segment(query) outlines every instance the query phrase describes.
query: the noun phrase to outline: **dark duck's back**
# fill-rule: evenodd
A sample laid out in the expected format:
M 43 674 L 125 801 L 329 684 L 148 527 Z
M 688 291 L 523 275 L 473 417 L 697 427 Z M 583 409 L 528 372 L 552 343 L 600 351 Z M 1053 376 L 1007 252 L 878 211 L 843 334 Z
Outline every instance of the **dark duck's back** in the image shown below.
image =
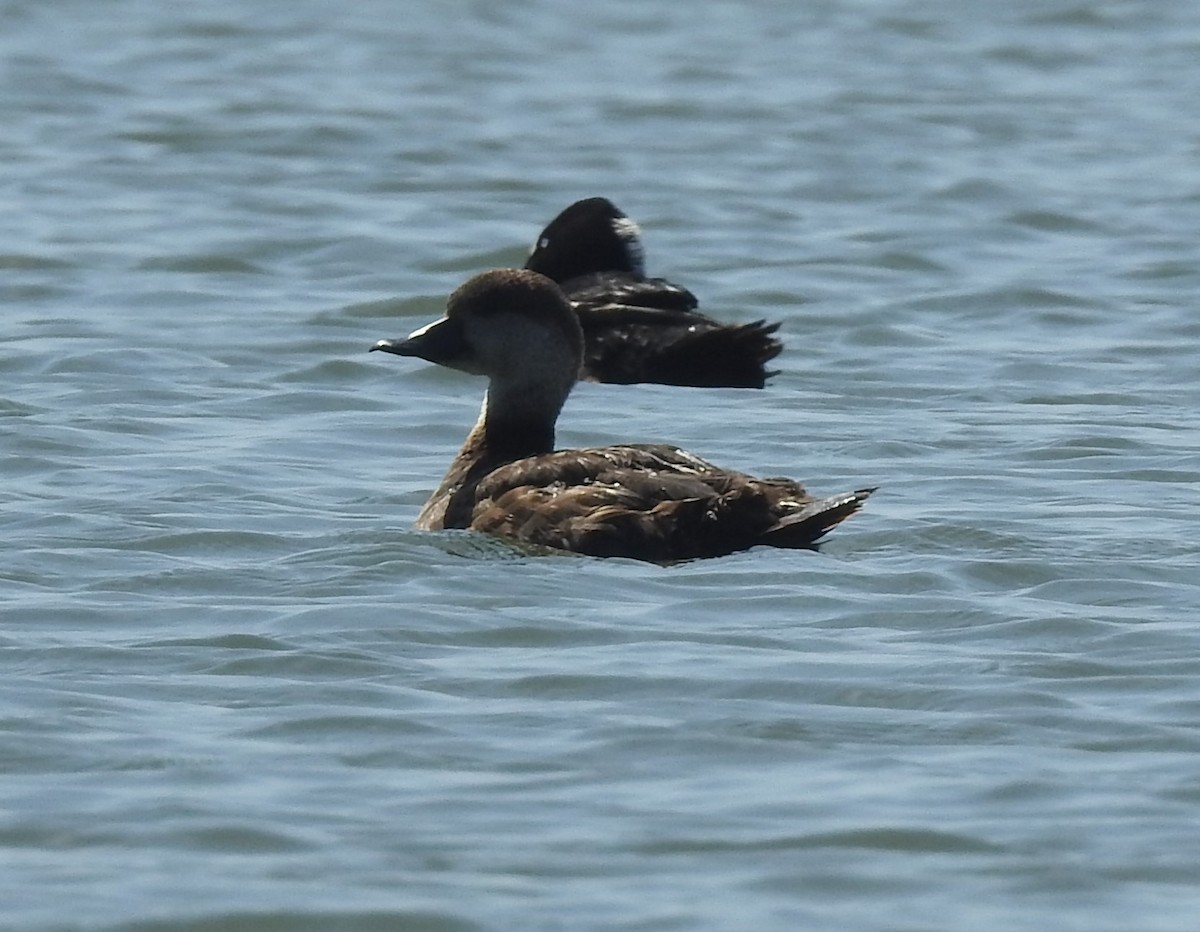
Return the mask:
M 605 198 L 597 197 L 575 202 L 550 222 L 540 235 L 524 268 L 543 274 L 559 284 L 577 312 L 586 340 L 581 378 L 623 384 L 646 382 L 686 386 L 762 388 L 773 372 L 765 367 L 783 348 L 774 334 L 779 325 L 760 320 L 744 324 L 724 324 L 697 311 L 697 299 L 689 290 L 661 278 L 646 278 L 639 226 Z
M 527 270 L 498 270 L 475 276 L 450 296 L 445 317 L 400 340 L 381 340 L 372 348 L 419 358 L 490 379 L 480 417 L 440 485 L 421 511 L 416 525 L 423 529 L 467 528 L 537 545 L 597 556 L 622 556 L 661 562 L 727 554 L 757 545 L 809 548 L 834 526 L 859 510 L 871 488 L 817 500 L 798 483 L 787 479 L 760 479 L 716 466 L 668 444 L 630 445 L 554 451 L 554 425 L 579 371 L 584 342 L 579 321 L 561 290 L 544 276 Z

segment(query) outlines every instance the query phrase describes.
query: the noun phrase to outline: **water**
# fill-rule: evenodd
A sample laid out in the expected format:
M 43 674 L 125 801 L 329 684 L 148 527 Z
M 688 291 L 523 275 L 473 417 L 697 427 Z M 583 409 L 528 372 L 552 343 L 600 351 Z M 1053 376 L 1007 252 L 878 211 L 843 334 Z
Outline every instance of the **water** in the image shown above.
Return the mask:
M 1197 633 L 1197 229 L 1200 225 L 1200 8 L 1185 2 L 924 2 L 501 4 L 59 2 L 0 2 L 1 499 L 0 926 L 17 929 L 489 929 L 1192 930 L 1200 903 L 1200 637 Z M 531 557 L 468 534 L 417 534 L 409 526 L 473 419 L 483 387 L 471 379 L 365 350 L 434 317 L 445 294 L 474 270 L 521 261 L 537 229 L 572 199 L 604 193 L 643 223 L 651 272 L 686 283 L 718 317 L 784 320 L 783 372 L 764 393 L 582 386 L 563 413 L 562 445 L 671 439 L 724 465 L 806 479 L 817 492 L 880 484 L 880 493 L 817 554 L 759 551 L 664 569 L 621 560 Z

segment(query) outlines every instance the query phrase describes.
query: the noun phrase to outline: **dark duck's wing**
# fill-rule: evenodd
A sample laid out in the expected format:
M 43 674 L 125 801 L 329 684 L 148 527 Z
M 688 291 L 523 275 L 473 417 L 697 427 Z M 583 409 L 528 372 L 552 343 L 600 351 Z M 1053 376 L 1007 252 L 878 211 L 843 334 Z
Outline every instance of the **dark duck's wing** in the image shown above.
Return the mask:
M 492 471 L 474 487 L 469 527 L 524 542 L 596 556 L 622 556 L 657 562 L 726 555 L 758 544 L 786 548 L 810 548 L 834 526 L 859 510 L 873 488 L 817 500 L 808 495 L 800 484 L 786 479 L 760 479 L 720 468 L 670 445 L 628 445 L 550 453 L 518 460 Z
M 697 312 L 616 304 L 590 305 L 574 303 L 585 335 L 585 352 L 581 377 L 585 380 L 623 384 L 645 382 L 696 387 L 763 388 L 767 379 L 778 372 L 765 367 L 783 349 L 774 334 L 780 324 L 760 320 L 742 324 L 722 324 Z
M 697 311 L 697 299 L 689 290 L 664 279 L 646 278 L 639 226 L 605 198 L 595 197 L 575 202 L 550 222 L 540 235 L 524 268 L 544 274 L 562 287 L 579 316 L 586 337 L 582 379 L 625 384 L 647 382 L 684 386 L 761 388 L 774 372 L 765 365 L 783 349 L 775 334 L 779 323 L 724 324 Z

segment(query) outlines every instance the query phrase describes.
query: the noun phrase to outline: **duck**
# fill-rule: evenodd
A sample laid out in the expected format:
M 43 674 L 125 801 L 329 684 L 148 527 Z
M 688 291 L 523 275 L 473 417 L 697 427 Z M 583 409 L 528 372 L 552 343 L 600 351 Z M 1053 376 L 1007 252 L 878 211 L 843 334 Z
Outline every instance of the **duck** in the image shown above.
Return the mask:
M 860 510 L 873 487 L 817 499 L 791 479 L 759 478 L 719 467 L 670 443 L 624 444 L 582 449 L 555 450 L 556 421 L 576 381 L 585 346 L 584 328 L 562 288 L 545 276 L 529 269 L 495 269 L 475 275 L 451 293 L 443 316 L 401 339 L 380 339 L 370 349 L 418 359 L 488 379 L 481 414 L 439 486 L 421 509 L 415 526 L 421 530 L 469 529 L 529 545 L 597 557 L 623 557 L 662 564 L 732 554 L 758 545 L 811 549 L 833 527 Z
M 767 370 L 766 364 L 780 354 L 783 345 L 775 335 L 780 325 L 762 320 L 728 325 L 699 312 L 697 297 L 689 290 L 665 279 L 647 277 L 640 226 L 605 197 L 588 197 L 569 205 L 541 231 L 523 267 L 556 281 L 574 307 L 584 332 L 585 348 L 580 377 L 585 380 L 621 384 L 646 383 L 701 387 L 762 388 L 778 370 Z

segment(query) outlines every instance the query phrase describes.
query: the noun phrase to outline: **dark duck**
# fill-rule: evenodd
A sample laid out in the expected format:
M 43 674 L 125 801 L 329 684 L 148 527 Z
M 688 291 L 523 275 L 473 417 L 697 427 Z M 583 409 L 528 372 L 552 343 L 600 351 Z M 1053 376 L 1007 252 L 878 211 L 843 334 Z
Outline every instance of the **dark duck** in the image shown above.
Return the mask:
M 540 234 L 524 267 L 549 277 L 562 288 L 578 315 L 585 339 L 581 379 L 626 384 L 647 382 L 681 386 L 761 388 L 774 372 L 765 367 L 783 348 L 774 334 L 780 324 L 760 320 L 742 324 L 724 324 L 697 311 L 697 299 L 689 290 L 664 279 L 646 277 L 639 226 L 605 198 L 595 197 L 575 202 L 559 214 Z
M 721 468 L 669 444 L 637 444 L 555 451 L 554 436 L 557 417 L 576 380 L 585 345 L 580 321 L 558 285 L 530 270 L 504 269 L 485 272 L 470 279 L 450 296 L 445 315 L 401 340 L 381 340 L 371 348 L 423 360 L 489 378 L 481 415 L 440 485 L 418 515 L 418 529 L 471 529 L 526 543 L 596 556 L 623 556 L 657 563 L 720 556 L 759 545 L 809 549 L 830 529 L 859 510 L 872 488 L 816 499 L 794 480 L 757 478 Z

